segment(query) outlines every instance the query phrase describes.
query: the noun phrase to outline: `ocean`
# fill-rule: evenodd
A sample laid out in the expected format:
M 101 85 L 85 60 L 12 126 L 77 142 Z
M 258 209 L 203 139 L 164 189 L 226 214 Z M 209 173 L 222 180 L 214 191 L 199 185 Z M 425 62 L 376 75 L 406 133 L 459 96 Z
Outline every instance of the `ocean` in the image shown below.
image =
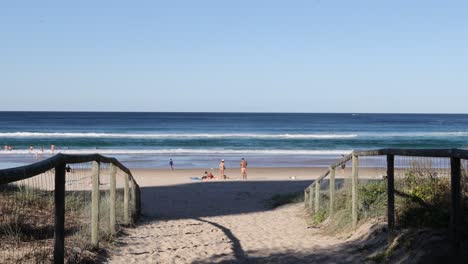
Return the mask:
M 31 163 L 51 156 L 50 145 L 55 144 L 55 153 L 97 153 L 115 157 L 130 168 L 167 168 L 169 159 L 173 158 L 176 168 L 208 168 L 217 167 L 220 159 L 225 159 L 228 167 L 238 167 L 239 159 L 245 156 L 252 167 L 303 167 L 326 166 L 332 161 L 356 149 L 395 148 L 468 148 L 468 115 L 442 114 L 329 114 L 303 113 L 162 113 L 88 112 L 0 112 L 0 168 L 12 167 Z M 4 150 L 5 145 L 14 147 L 11 151 Z M 30 145 L 34 147 L 33 151 L 28 150 Z

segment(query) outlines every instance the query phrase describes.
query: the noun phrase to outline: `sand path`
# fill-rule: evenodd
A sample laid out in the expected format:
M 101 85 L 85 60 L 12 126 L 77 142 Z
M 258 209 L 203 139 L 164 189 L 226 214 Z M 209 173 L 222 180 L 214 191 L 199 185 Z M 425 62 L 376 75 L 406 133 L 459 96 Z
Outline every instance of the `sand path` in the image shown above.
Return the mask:
M 266 209 L 264 201 L 276 193 L 286 193 L 302 190 L 311 181 L 269 181 L 263 180 L 244 182 L 234 180 L 224 182 L 192 183 L 142 188 L 142 197 L 144 218 L 137 228 L 124 230 L 129 234 L 118 239 L 120 246 L 110 252 L 109 263 L 271 263 L 342 263 L 359 262 L 359 255 L 355 254 L 343 247 L 338 239 L 318 235 L 316 229 L 308 227 L 304 217 L 304 209 L 302 203 L 283 206 L 273 210 Z

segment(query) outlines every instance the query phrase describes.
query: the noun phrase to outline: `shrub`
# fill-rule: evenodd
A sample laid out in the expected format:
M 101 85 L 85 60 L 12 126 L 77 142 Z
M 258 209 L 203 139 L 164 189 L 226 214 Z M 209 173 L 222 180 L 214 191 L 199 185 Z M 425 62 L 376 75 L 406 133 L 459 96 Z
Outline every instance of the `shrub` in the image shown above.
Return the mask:
M 319 211 L 314 213 L 312 217 L 312 223 L 315 225 L 317 225 L 325 221 L 328 215 L 326 210 L 319 210 Z
M 387 185 L 386 181 L 373 181 L 366 184 L 361 184 L 358 189 L 359 209 L 359 219 L 365 219 L 369 217 L 380 216 L 385 215 L 386 208 L 387 204 Z
M 443 177 L 438 174 L 436 170 L 425 167 L 421 168 L 419 164 L 412 164 L 412 168 L 405 174 L 405 178 L 397 182 L 396 185 L 401 187 L 398 191 L 402 192 L 403 199 L 398 199 L 397 208 L 397 212 L 398 224 L 403 227 L 446 227 L 449 221 L 450 189 L 450 181 L 448 177 Z

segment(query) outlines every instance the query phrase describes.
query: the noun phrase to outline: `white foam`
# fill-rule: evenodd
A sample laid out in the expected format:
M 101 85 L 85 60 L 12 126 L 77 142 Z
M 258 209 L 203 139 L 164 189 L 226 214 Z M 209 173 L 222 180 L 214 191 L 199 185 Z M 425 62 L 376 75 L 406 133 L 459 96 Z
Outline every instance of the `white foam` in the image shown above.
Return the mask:
M 322 139 L 345 138 L 351 138 L 359 136 L 355 134 L 265 134 L 243 133 L 164 133 L 70 133 L 54 133 L 32 132 L 6 132 L 4 133 L 0 133 L 0 138 L 138 138 L 142 139 L 146 138 L 151 139 L 163 139 L 180 138 L 184 139 L 221 138 L 254 138 L 277 139 Z
M 287 133 L 279 134 L 266 134 L 244 133 L 97 133 L 61 132 L 54 133 L 48 132 L 4 132 L 0 133 L 0 138 L 95 138 L 150 139 L 200 139 L 245 138 L 274 139 L 347 139 L 360 137 L 362 138 L 371 137 L 375 138 L 396 137 L 464 137 L 468 136 L 468 132 L 462 131 L 456 132 L 382 132 L 366 132 L 349 134 L 328 134 L 322 133 L 312 134 L 291 134 Z
M 126 155 L 149 154 L 153 154 L 157 155 L 160 154 L 175 155 L 179 154 L 183 155 L 206 154 L 243 154 L 276 155 L 338 155 L 351 153 L 351 150 L 300 150 L 268 149 L 270 150 L 262 149 L 257 150 L 251 149 L 183 149 L 180 148 L 176 149 L 78 149 L 56 150 L 55 154 L 59 153 L 70 154 L 88 154 L 97 153 L 105 155 Z M 30 154 L 29 150 L 15 150 L 9 151 L 1 150 L 0 154 L 9 155 L 34 155 L 37 153 L 42 154 L 36 151 Z M 49 149 L 43 153 L 48 155 L 52 154 Z
M 388 132 L 380 133 L 373 132 L 369 133 L 363 133 L 359 134 L 359 136 L 366 137 L 464 137 L 468 136 L 468 132 Z

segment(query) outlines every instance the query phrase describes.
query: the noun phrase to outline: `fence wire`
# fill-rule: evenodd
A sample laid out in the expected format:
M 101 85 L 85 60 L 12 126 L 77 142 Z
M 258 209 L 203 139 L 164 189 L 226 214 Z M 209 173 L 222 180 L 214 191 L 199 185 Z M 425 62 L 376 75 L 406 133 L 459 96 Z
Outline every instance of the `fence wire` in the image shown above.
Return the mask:
M 468 237 L 468 160 L 461 160 L 461 188 L 462 196 L 461 194 L 462 200 L 462 206 L 463 206 L 462 210 L 464 214 L 463 238 L 464 237 Z
M 129 224 L 125 222 L 124 215 L 124 189 L 126 178 L 126 173 L 122 171 L 119 169 L 117 169 L 116 182 L 116 221 L 118 225 L 117 228 L 119 228 L 115 231 L 117 232 L 121 231 L 119 226 Z
M 10 184 L 0 185 L 0 235 L 2 242 L 0 245 L 0 263 L 49 263 L 53 258 L 54 218 L 54 171 L 49 171 L 34 177 L 19 181 Z
M 0 185 L 0 237 L 3 241 L 0 245 L 0 263 L 49 263 L 53 262 L 55 204 L 54 200 L 55 180 L 55 170 L 50 170 L 42 174 L 23 180 L 8 184 Z M 65 263 L 75 263 L 92 262 L 96 260 L 97 254 L 91 238 L 92 228 L 92 214 L 93 162 L 70 164 L 66 166 L 65 187 Z M 131 180 L 125 172 L 115 167 L 116 192 L 115 201 L 115 228 L 111 224 L 111 198 L 110 194 L 111 178 L 111 165 L 107 163 L 99 163 L 99 213 L 98 230 L 99 244 L 104 247 L 111 243 L 121 228 L 120 226 L 132 224 L 135 209 L 134 195 Z M 128 218 L 125 220 L 124 189 L 126 180 L 128 184 Z
M 387 198 L 387 163 L 386 156 L 362 156 L 358 158 L 358 221 L 364 221 L 369 218 L 381 218 L 386 220 Z
M 447 228 L 450 222 L 450 158 L 419 157 L 395 156 L 395 168 L 394 172 L 395 180 L 395 223 L 397 228 L 415 227 L 420 228 L 428 227 Z M 307 197 L 307 203 L 312 215 L 312 223 L 317 224 L 324 222 L 333 229 L 340 230 L 346 229 L 353 226 L 353 214 L 352 210 L 353 198 L 353 180 L 352 159 L 343 166 L 338 166 L 335 170 L 335 189 L 334 198 L 331 200 L 330 179 L 330 174 L 319 182 L 315 182 L 309 189 Z M 386 221 L 387 215 L 387 201 L 388 197 L 387 174 L 387 156 L 359 156 L 358 161 L 358 178 L 356 190 L 357 198 L 357 222 L 363 222 L 370 218 L 379 218 Z M 462 160 L 462 194 L 464 206 L 468 209 L 468 160 Z M 320 186 L 317 198 L 315 184 Z M 468 217 L 465 212 L 466 218 L 464 223 L 468 223 Z M 332 206 L 330 200 L 334 201 Z
M 395 156 L 395 220 L 396 227 L 403 228 L 411 227 L 420 228 L 427 227 L 448 228 L 450 217 L 450 176 L 451 172 L 450 167 L 450 158 L 412 157 Z
M 331 217 L 338 218 L 344 220 L 334 224 L 333 229 L 341 229 L 351 224 L 351 198 L 352 186 L 351 182 L 352 168 L 352 161 L 349 161 L 342 166 L 336 168 L 334 172 L 335 174 L 334 188 L 335 192 L 334 193 L 330 192 L 333 188 L 331 178 L 331 173 L 326 177 L 320 181 L 316 181 L 309 189 L 309 193 L 306 197 L 309 199 L 308 206 L 312 214 L 312 224 L 316 225 L 322 223 Z M 317 194 L 316 184 L 319 186 Z
M 111 230 L 110 221 L 110 168 L 109 163 L 100 163 L 99 182 L 99 193 L 100 191 L 99 200 L 99 242 L 108 242 L 112 241 L 112 237 L 114 233 L 114 230 Z
M 86 253 L 92 250 L 92 246 L 90 242 L 91 238 L 91 201 L 92 179 L 92 162 L 84 163 L 70 165 L 66 172 L 65 191 L 65 230 L 67 235 L 65 237 L 65 255 L 67 262 L 77 263 L 86 259 Z

